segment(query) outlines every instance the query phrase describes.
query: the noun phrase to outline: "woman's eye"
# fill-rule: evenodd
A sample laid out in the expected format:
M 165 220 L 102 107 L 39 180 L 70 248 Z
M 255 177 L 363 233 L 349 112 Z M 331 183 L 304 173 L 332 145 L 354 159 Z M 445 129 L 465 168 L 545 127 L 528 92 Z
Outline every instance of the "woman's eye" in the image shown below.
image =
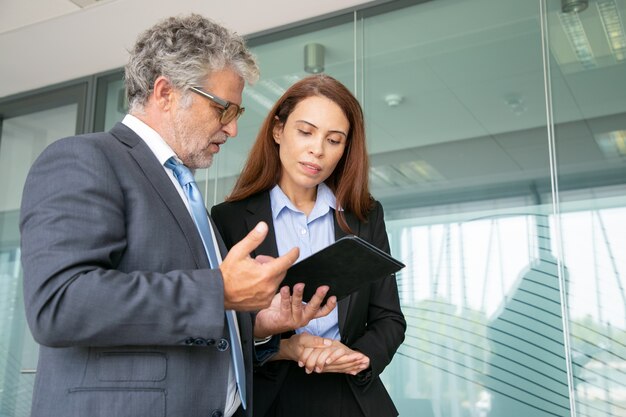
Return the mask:
M 329 138 L 328 137 L 328 141 L 332 144 L 341 144 L 341 139 Z
M 299 129 L 298 128 L 298 132 L 303 135 L 310 135 L 311 133 L 311 132 Z

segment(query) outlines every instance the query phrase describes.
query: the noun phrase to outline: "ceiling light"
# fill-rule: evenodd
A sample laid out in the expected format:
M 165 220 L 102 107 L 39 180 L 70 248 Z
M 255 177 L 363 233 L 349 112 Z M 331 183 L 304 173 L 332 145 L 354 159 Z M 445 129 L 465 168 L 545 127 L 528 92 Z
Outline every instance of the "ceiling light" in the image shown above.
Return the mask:
M 623 23 L 620 16 L 618 8 L 614 0 L 597 0 L 596 5 L 606 34 L 609 45 L 616 60 L 619 61 L 626 59 L 626 35 L 624 29 Z
M 266 79 L 262 79 L 264 80 L 259 81 L 257 85 L 261 86 L 267 90 L 274 95 L 277 99 L 283 95 L 285 91 L 285 88 L 284 88 L 274 81 L 272 80 Z
M 596 142 L 605 156 L 610 157 L 626 157 L 626 130 L 618 130 L 594 135 Z
M 274 101 L 270 99 L 261 93 L 257 91 L 253 87 L 249 88 L 244 88 L 244 95 L 257 103 L 264 109 L 267 111 L 271 109 L 274 105 Z
M 315 74 L 320 73 L 324 71 L 324 46 L 320 44 L 316 43 L 313 43 L 305 45 L 304 50 L 304 69 L 306 72 Z
M 579 17 L 578 13 L 559 13 L 558 15 L 562 26 L 569 42 L 578 60 L 585 69 L 591 69 L 597 67 L 597 63 L 585 30 Z
M 370 169 L 372 184 L 374 187 L 405 186 L 427 183 L 435 181 L 440 181 L 444 179 L 442 175 L 424 160 L 416 160 L 385 165 L 372 166 Z
M 588 0 L 562 0 L 562 13 L 580 12 L 584 11 L 588 6 Z

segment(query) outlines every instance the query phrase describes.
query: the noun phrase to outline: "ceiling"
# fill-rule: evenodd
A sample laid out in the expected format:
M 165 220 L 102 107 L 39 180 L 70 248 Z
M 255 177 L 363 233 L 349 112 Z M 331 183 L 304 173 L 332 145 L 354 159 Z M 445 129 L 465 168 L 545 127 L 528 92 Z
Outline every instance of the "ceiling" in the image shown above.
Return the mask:
M 0 68 L 0 98 L 30 90 L 121 67 L 126 63 L 127 49 L 131 47 L 137 35 L 160 19 L 172 15 L 196 12 L 210 17 L 244 35 L 263 31 L 365 4 L 385 3 L 387 1 L 339 0 L 317 0 L 313 2 L 299 2 L 288 0 L 235 0 L 227 1 L 205 0 L 96 0 L 93 5 L 83 8 L 68 0 L 1 0 L 0 5 L 0 50 L 2 54 L 2 64 Z

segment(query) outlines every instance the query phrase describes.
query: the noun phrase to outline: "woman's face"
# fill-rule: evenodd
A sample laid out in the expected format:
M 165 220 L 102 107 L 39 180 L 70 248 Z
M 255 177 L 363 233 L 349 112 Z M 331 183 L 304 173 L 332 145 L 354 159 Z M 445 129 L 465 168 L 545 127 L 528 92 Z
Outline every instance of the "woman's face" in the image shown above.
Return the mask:
M 344 152 L 350 127 L 348 120 L 339 106 L 334 102 L 323 96 L 313 96 L 300 101 L 288 117 L 284 125 L 277 124 L 273 132 L 275 141 L 279 146 L 279 152 L 282 168 L 279 184 L 282 190 L 288 195 L 305 191 L 315 192 L 317 185 L 325 181 L 333 172 Z

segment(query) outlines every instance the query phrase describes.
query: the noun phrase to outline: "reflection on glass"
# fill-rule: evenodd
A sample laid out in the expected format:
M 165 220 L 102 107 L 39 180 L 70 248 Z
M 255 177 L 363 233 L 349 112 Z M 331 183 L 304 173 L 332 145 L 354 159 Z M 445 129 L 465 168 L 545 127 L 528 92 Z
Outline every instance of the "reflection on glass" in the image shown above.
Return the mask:
M 598 0 L 590 3 L 588 9 L 574 16 L 578 21 L 575 36 L 585 32 L 596 66 L 588 67 L 577 52 L 578 45 L 565 42 L 564 33 L 571 29 L 562 24 L 567 21 L 556 4 L 548 3 L 549 46 L 554 60 L 550 75 L 554 86 L 552 99 L 556 124 L 557 165 L 560 190 L 558 197 L 561 207 L 562 256 L 568 271 L 567 293 L 574 395 L 577 414 L 584 416 L 626 416 L 626 239 L 623 230 L 626 223 L 626 148 L 623 141 L 626 128 L 626 90 L 619 87 L 626 80 L 625 33 L 626 2 L 622 0 Z
M 554 222 L 544 215 L 508 215 L 484 217 L 481 213 L 478 220 L 429 224 L 424 220 L 388 220 L 395 252 L 407 263 L 407 268 L 398 274 L 402 303 L 409 325 L 406 341 L 385 380 L 404 410 L 414 406 L 433 407 L 435 415 L 516 416 L 569 416 L 568 391 L 563 352 L 562 320 L 554 238 Z M 623 227 L 626 216 L 626 198 L 606 199 L 602 205 L 619 205 L 612 208 L 564 212 L 561 222 L 568 287 L 570 328 L 572 333 L 572 357 L 579 416 L 624 416 L 625 407 L 626 367 L 626 240 Z M 626 186 L 621 192 L 626 197 Z M 466 212 L 463 217 L 474 217 Z
M 564 257 L 569 269 L 570 284 L 568 290 L 572 338 L 572 359 L 574 367 L 575 387 L 578 410 L 582 415 L 601 416 L 626 416 L 626 316 L 626 237 L 623 232 L 623 226 L 626 219 L 626 199 L 611 200 L 611 206 L 621 200 L 621 207 L 599 208 L 609 202 L 600 198 L 586 202 L 598 208 L 565 213 L 561 219 L 564 236 Z M 622 187 L 622 195 L 626 197 L 626 187 Z
M 121 121 L 128 110 L 128 102 L 125 91 L 123 79 L 110 81 L 107 85 L 106 94 L 105 116 L 104 127 L 104 131 L 110 130 L 116 123 Z
M 0 196 L 0 212 L 19 209 L 22 188 L 31 163 L 48 144 L 57 139 L 74 133 L 76 122 L 77 104 L 72 104 L 56 108 L 2 120 L 0 136 Z
M 26 325 L 23 302 L 19 242 L 19 209 L 25 178 L 32 162 L 46 146 L 61 137 L 75 134 L 77 106 L 73 104 L 3 120 L 0 136 L 0 206 L 0 417 L 26 417 L 30 415 L 31 399 L 37 362 L 38 349 Z
M 405 261 L 407 268 L 398 275 L 404 309 L 410 324 L 405 343 L 384 377 L 403 415 L 466 416 L 585 416 L 626 416 L 626 312 L 625 275 L 626 173 L 622 134 L 626 129 L 626 90 L 620 87 L 626 79 L 626 67 L 621 46 L 626 2 L 619 0 L 598 0 L 580 14 L 562 14 L 559 1 L 548 2 L 547 15 L 539 15 L 539 2 L 489 1 L 449 1 L 430 2 L 366 19 L 363 26 L 364 100 L 372 154 L 372 189 L 386 208 L 393 253 Z M 539 20 L 547 20 L 555 138 L 548 137 Z M 555 140 L 557 166 L 550 167 L 548 141 Z M 384 98 L 391 95 L 403 97 L 392 105 Z M 550 177 L 551 167 L 559 178 Z M 385 39 L 393 33 L 394 43 Z
M 463 221 L 449 221 L 433 224 L 415 224 L 416 220 L 388 220 L 397 251 L 409 265 L 398 276 L 403 306 L 409 325 L 406 342 L 399 350 L 399 357 L 387 373 L 385 382 L 394 388 L 395 398 L 406 415 L 416 406 L 432 410 L 433 415 L 532 416 L 569 415 L 568 390 L 565 366 L 559 286 L 556 260 L 550 250 L 551 233 L 546 215 L 506 213 L 500 215 L 465 212 Z M 410 386 L 399 383 L 406 378 L 411 381 Z

